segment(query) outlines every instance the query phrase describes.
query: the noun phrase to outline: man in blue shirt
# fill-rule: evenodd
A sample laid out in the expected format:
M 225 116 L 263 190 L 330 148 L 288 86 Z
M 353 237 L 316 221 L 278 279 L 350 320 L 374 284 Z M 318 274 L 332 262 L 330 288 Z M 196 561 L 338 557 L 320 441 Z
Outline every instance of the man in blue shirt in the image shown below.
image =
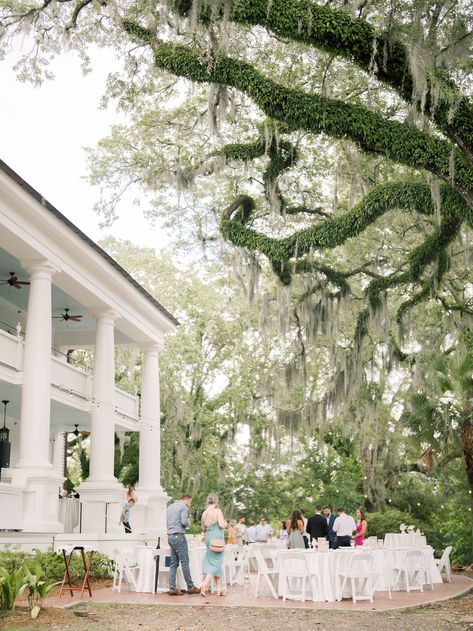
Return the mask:
M 200 589 L 194 586 L 190 573 L 187 541 L 185 535 L 185 531 L 188 526 L 188 510 L 192 502 L 191 496 L 187 494 L 183 494 L 179 500 L 177 500 L 167 508 L 167 529 L 168 541 L 171 552 L 171 562 L 169 576 L 169 595 L 181 595 L 181 590 L 176 587 L 176 579 L 177 569 L 180 562 L 187 587 L 187 594 L 194 594 L 200 593 Z

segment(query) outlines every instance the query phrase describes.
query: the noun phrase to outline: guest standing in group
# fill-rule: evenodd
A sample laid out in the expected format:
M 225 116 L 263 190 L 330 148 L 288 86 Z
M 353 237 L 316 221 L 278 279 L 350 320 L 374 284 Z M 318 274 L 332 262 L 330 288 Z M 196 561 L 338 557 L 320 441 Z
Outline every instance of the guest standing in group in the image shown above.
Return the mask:
M 228 524 L 228 538 L 227 543 L 230 545 L 234 545 L 237 543 L 236 524 L 236 520 L 230 520 Z
M 305 543 L 303 537 L 304 529 L 304 525 L 302 515 L 300 510 L 296 510 L 292 512 L 292 513 L 287 523 L 288 541 L 288 548 L 293 549 L 305 549 Z
M 337 511 L 338 517 L 334 520 L 333 529 L 336 535 L 336 540 L 333 548 L 346 547 L 350 547 L 352 535 L 356 528 L 355 522 L 352 516 L 346 514 L 343 508 L 338 508 Z
M 329 549 L 333 548 L 333 545 L 336 538 L 336 534 L 333 530 L 333 525 L 335 521 L 336 517 L 333 513 L 331 504 L 324 507 L 324 514 L 326 518 L 328 527 L 327 539 L 329 543 Z
M 261 543 L 265 543 L 269 541 L 273 535 L 273 528 L 266 521 L 265 517 L 261 516 L 260 519 L 260 523 L 256 526 L 255 533 L 255 541 Z
M 236 530 L 236 534 L 237 544 L 241 546 L 242 545 L 247 542 L 247 529 L 245 523 L 245 516 L 240 516 L 237 523 L 235 528 Z
M 314 515 L 309 518 L 306 526 L 306 530 L 310 538 L 311 543 L 319 538 L 326 538 L 328 534 L 328 527 L 327 520 L 321 513 L 322 509 L 321 505 L 316 505 Z
M 256 525 L 254 521 L 252 521 L 246 531 L 247 543 L 255 543 L 256 541 Z
M 199 593 L 200 589 L 194 586 L 190 572 L 189 565 L 188 547 L 185 532 L 189 522 L 188 511 L 192 501 L 192 497 L 187 494 L 182 494 L 180 500 L 177 500 L 167 508 L 167 529 L 168 543 L 171 553 L 171 561 L 169 575 L 169 594 L 174 596 L 181 595 L 181 590 L 176 587 L 176 579 L 177 569 L 180 562 L 187 587 L 187 594 L 194 594 Z
M 280 540 L 287 544 L 288 543 L 289 535 L 287 531 L 287 523 L 288 522 L 284 521 L 281 524 L 281 526 L 278 537 Z
M 305 548 L 308 549 L 309 547 L 309 536 L 307 532 L 307 524 L 308 520 L 305 516 L 305 512 L 304 509 L 300 509 L 300 511 L 304 525 L 303 540 L 304 540 Z
M 364 540 L 368 525 L 365 515 L 364 509 L 360 508 L 356 510 L 356 528 L 355 533 L 353 536 L 355 542 L 355 546 L 360 546 L 364 545 Z
M 128 534 L 132 532 L 130 524 L 130 510 L 135 504 L 134 498 L 130 498 L 129 500 L 122 505 L 122 511 L 120 517 L 120 524 L 123 524 L 126 533 Z
M 224 541 L 224 529 L 228 526 L 218 505 L 218 498 L 214 495 L 210 494 L 207 499 L 207 506 L 201 517 L 201 523 L 202 529 L 205 533 L 205 541 L 207 549 L 203 559 L 202 570 L 205 577 L 200 587 L 201 595 L 205 597 L 212 578 L 215 580 L 217 591 L 217 596 L 224 596 L 222 589 L 222 568 L 224 556 L 223 548 L 219 552 L 211 550 L 211 540 L 218 540 Z

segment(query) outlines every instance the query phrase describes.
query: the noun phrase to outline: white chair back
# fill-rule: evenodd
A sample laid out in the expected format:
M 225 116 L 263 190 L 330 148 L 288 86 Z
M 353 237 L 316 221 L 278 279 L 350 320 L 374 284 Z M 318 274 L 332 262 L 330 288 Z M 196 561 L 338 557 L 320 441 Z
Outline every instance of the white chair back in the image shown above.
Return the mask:
M 120 592 L 123 579 L 136 591 L 137 587 L 136 580 L 133 571 L 138 570 L 139 569 L 135 561 L 135 550 L 128 548 L 121 549 L 115 548 L 113 551 L 113 559 L 115 563 L 112 591 L 116 591 Z

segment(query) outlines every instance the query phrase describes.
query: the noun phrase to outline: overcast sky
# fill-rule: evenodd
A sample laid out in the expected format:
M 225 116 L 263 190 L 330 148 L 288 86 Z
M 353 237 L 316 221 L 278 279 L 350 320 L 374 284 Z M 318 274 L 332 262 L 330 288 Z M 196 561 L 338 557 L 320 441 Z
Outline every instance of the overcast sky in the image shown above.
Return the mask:
M 5 162 L 90 237 L 95 241 L 112 232 L 117 238 L 126 238 L 139 245 L 159 248 L 163 244 L 164 236 L 158 228 L 154 229 L 144 220 L 136 207 L 122 208 L 120 220 L 111 228 L 100 230 L 98 217 L 93 211 L 93 204 L 97 201 L 99 193 L 98 188 L 92 187 L 82 178 L 86 173 L 86 155 L 82 147 L 94 146 L 99 139 L 107 134 L 110 125 L 119 121 L 117 114 L 113 111 L 99 109 L 99 102 L 104 90 L 106 76 L 113 61 L 101 50 L 92 63 L 94 71 L 86 76 L 82 75 L 78 58 L 71 53 L 64 53 L 53 65 L 55 80 L 46 82 L 39 88 L 18 81 L 12 68 L 13 57 L 0 62 L 0 83 L 2 87 L 2 97 L 0 101 L 1 138 L 0 158 Z

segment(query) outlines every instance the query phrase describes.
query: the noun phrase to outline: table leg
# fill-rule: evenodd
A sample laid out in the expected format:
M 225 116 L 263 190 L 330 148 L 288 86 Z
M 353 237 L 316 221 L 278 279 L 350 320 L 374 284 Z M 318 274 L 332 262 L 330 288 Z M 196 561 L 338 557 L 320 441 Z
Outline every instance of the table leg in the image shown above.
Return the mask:
M 85 553 L 83 548 L 81 548 L 81 552 L 82 558 L 85 574 L 82 586 L 80 597 L 82 599 L 85 587 L 87 586 L 88 591 L 91 598 L 92 596 L 92 592 L 90 584 L 89 575 L 91 564 L 93 559 L 94 551 L 90 552 L 89 560 L 88 565 L 86 558 Z
M 71 598 L 73 596 L 73 588 L 69 571 L 69 567 L 73 552 L 72 550 L 68 558 L 65 550 L 63 548 L 63 553 L 65 566 L 65 570 L 59 596 L 61 598 L 63 591 L 67 591 L 69 588 Z M 65 587 L 66 577 L 69 587 Z
M 155 567 L 154 586 L 154 594 L 158 593 L 157 592 L 158 585 L 159 579 L 159 571 L 160 559 L 160 555 L 157 555 L 155 559 Z

